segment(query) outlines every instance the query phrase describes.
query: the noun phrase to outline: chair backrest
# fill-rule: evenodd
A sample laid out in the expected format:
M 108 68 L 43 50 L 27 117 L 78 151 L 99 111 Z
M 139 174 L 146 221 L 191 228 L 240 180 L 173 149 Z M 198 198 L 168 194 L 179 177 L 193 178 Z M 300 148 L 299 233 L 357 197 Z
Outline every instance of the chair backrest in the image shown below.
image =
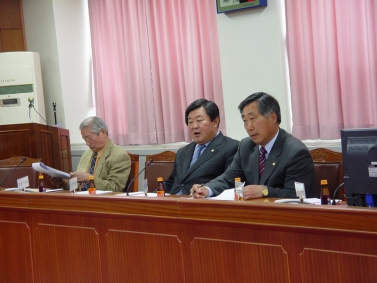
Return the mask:
M 19 163 L 24 156 L 16 156 L 1 160 L 0 161 L 0 182 L 9 174 L 10 174 L 4 181 L 1 186 L 3 188 L 17 188 L 17 179 L 28 176 L 29 180 L 29 188 L 38 188 L 38 172 L 32 168 L 32 163 L 37 162 L 41 162 L 41 158 L 33 158 L 25 157 L 27 158 L 16 170 L 15 168 Z M 14 172 L 11 171 L 14 170 Z
M 128 152 L 127 152 L 131 159 L 131 167 L 130 172 L 124 191 L 126 191 L 131 181 L 136 177 L 139 172 L 139 155 L 137 154 L 132 154 Z M 131 186 L 129 190 L 130 192 L 134 192 L 138 191 L 138 179 L 134 179 L 136 180 L 131 184 Z
M 157 187 L 157 178 L 162 177 L 165 181 L 169 177 L 172 171 L 174 164 L 176 152 L 170 151 L 165 151 L 160 153 L 152 155 L 147 155 L 146 158 L 147 161 L 151 159 L 153 160 L 152 164 L 145 169 L 145 177 L 148 181 L 148 191 L 153 192 Z
M 323 148 L 318 148 L 310 151 L 313 159 L 315 171 L 316 172 L 317 184 L 319 195 L 321 186 L 320 183 L 321 180 L 327 180 L 330 193 L 332 199 L 335 190 L 343 181 L 344 177 L 344 173 L 342 153 Z M 338 199 L 344 199 L 343 195 L 344 193 L 344 186 L 338 190 L 338 191 L 335 197 Z

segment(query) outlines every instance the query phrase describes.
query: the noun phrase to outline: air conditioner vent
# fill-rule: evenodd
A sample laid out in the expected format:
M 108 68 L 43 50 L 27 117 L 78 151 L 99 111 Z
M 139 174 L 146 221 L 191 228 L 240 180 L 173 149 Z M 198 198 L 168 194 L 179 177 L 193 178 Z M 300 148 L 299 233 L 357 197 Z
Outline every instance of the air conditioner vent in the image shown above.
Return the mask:
M 32 93 L 33 91 L 33 85 L 31 84 L 29 85 L 20 85 L 8 86 L 4 86 L 0 87 L 0 95 L 12 94 L 25 93 Z

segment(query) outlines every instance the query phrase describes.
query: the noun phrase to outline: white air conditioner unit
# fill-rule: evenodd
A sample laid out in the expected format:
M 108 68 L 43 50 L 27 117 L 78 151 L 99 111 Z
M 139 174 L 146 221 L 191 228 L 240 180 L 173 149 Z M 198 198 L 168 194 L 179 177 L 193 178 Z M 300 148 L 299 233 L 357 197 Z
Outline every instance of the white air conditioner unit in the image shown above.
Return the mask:
M 36 111 L 46 120 L 41 70 L 39 53 L 33 52 L 5 52 L 0 54 L 0 125 L 27 123 L 33 122 L 38 123 L 45 124 L 42 118 L 38 115 Z M 29 97 L 34 97 L 34 109 L 29 109 Z

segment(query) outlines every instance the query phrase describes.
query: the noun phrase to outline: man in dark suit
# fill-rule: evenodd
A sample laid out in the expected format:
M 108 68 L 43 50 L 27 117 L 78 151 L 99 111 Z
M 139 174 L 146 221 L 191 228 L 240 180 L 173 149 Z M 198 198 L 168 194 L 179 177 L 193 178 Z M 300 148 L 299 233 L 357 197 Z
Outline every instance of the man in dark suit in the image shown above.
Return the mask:
M 230 165 L 237 150 L 239 142 L 223 135 L 219 130 L 220 119 L 218 106 L 214 102 L 203 99 L 198 99 L 190 104 L 185 111 L 185 120 L 191 135 L 193 142 L 178 150 L 175 159 L 174 167 L 170 176 L 164 183 L 166 192 L 173 194 L 189 194 L 191 188 L 195 182 L 205 183 L 215 178 L 223 173 Z
M 279 127 L 281 120 L 280 107 L 275 98 L 268 94 L 262 92 L 258 92 L 247 97 L 238 107 L 241 113 L 245 128 L 249 136 L 241 141 L 233 162 L 231 166 L 222 175 L 200 187 L 196 184 L 191 188 L 194 198 L 203 198 L 220 194 L 223 190 L 234 187 L 234 178 L 239 177 L 245 182 L 245 186 L 243 190 L 244 199 L 248 199 L 265 197 L 286 198 L 296 198 L 295 186 L 294 182 L 304 183 L 305 187 L 306 197 L 318 197 L 318 193 L 313 161 L 309 151 L 302 142 Z

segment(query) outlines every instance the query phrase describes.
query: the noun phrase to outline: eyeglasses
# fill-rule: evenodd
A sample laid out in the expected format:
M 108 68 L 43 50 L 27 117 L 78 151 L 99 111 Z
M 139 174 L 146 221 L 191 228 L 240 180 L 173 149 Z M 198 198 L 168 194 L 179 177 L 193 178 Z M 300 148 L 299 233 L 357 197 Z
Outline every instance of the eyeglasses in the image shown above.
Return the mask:
M 89 136 L 83 137 L 83 138 L 85 142 L 90 141 L 91 141 L 97 136 L 99 135 L 87 135 Z

